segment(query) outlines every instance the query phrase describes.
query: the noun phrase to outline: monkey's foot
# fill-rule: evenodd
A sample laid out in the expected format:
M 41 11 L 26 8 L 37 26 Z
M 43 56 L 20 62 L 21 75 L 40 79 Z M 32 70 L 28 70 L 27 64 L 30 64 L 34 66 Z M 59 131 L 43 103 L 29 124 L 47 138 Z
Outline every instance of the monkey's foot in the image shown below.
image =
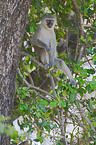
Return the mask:
M 73 87 L 77 86 L 76 85 L 76 83 L 74 79 L 73 78 L 70 82 L 70 83 L 72 86 Z

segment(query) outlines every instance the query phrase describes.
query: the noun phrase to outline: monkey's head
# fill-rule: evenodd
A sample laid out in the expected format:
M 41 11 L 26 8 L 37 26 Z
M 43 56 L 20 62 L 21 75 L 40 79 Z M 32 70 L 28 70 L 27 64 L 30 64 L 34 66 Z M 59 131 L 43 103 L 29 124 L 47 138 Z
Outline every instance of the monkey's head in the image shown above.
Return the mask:
M 41 22 L 47 29 L 51 29 L 54 28 L 54 27 L 56 23 L 56 17 L 52 15 L 46 15 L 44 16 L 43 17 L 43 18 Z

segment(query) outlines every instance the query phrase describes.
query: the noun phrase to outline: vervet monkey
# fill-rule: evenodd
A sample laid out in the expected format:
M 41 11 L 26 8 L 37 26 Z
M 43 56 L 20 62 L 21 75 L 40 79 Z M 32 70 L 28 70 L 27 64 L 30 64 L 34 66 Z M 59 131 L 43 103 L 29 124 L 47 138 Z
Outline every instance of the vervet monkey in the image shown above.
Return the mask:
M 47 15 L 42 17 L 44 18 L 41 20 L 41 24 L 40 25 L 35 32 L 33 36 L 32 41 L 33 47 L 40 48 L 38 49 L 41 62 L 47 67 L 51 67 L 53 66 L 55 68 L 57 64 L 59 67 L 60 71 L 63 71 L 65 75 L 69 76 L 70 80 L 70 84 L 72 84 L 72 87 L 75 87 L 76 84 L 69 69 L 65 63 L 62 59 L 57 58 L 56 41 L 56 36 L 54 31 L 54 27 L 56 23 L 56 17 L 52 15 Z

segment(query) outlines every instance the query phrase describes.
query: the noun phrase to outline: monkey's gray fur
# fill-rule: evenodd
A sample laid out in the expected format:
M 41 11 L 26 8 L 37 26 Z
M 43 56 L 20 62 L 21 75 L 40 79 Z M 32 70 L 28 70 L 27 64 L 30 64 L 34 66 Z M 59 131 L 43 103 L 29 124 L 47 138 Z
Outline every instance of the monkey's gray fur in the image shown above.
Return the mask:
M 67 75 L 70 79 L 70 84 L 72 84 L 72 87 L 75 87 L 76 84 L 74 79 L 73 78 L 73 77 L 70 70 L 62 59 L 57 58 L 56 41 L 56 36 L 54 31 L 54 27 L 56 23 L 56 17 L 52 15 L 46 15 L 46 17 L 45 15 L 41 21 L 41 24 L 40 25 L 35 32 L 32 39 L 32 43 L 35 48 L 37 48 L 38 54 L 39 52 L 40 59 L 45 66 L 53 67 L 52 66 L 55 68 L 57 64 L 59 67 L 60 71 L 63 71 L 65 75 Z

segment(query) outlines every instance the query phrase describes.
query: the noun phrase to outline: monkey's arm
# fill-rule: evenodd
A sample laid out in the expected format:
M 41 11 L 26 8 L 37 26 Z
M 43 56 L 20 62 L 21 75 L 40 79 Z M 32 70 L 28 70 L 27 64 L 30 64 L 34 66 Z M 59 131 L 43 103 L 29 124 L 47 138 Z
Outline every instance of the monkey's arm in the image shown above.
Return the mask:
M 61 59 L 56 58 L 55 61 L 55 65 L 58 65 L 60 70 L 66 74 L 64 75 L 67 75 L 70 79 L 70 85 L 71 83 L 73 88 L 74 87 L 76 86 L 76 83 L 74 79 L 73 78 L 72 74 L 70 70 L 63 60 Z
M 33 36 L 31 40 L 32 43 L 34 47 L 43 48 L 44 49 L 42 54 L 43 54 L 42 56 L 40 52 L 40 56 L 42 63 L 43 63 L 47 66 L 45 67 L 50 67 L 50 69 L 53 65 L 54 66 L 52 54 L 52 50 L 51 49 L 46 43 L 42 42 L 42 36 L 41 29 L 42 28 L 38 27 Z M 45 52 L 47 52 L 48 56 L 47 56 Z M 47 60 L 49 59 L 49 61 L 45 61 Z M 41 51 L 42 53 L 42 48 Z M 45 57 L 45 60 L 44 59 Z M 44 63 L 45 62 L 47 63 Z
M 36 46 L 40 48 L 45 48 L 43 49 L 49 53 L 50 49 L 45 43 L 40 40 L 42 40 L 41 37 L 41 29 L 42 28 L 38 27 L 33 36 L 31 40 L 32 44 L 34 45 L 32 46 Z
M 32 41 L 31 41 L 33 45 L 34 46 L 41 47 L 39 48 L 44 48 L 45 51 L 49 52 L 51 49 L 44 43 L 40 40 L 38 39 L 32 38 Z

